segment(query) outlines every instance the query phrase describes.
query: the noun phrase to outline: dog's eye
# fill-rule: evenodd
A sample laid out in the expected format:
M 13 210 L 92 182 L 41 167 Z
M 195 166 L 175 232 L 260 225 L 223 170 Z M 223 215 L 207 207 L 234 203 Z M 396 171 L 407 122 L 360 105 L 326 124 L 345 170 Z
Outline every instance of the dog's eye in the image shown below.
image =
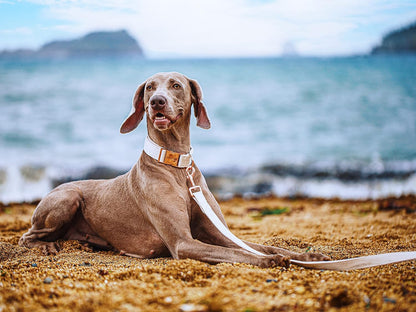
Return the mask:
M 181 87 L 178 83 L 174 83 L 176 84 L 173 84 L 173 88 L 176 89 L 180 89 Z
M 152 90 L 152 85 L 148 85 L 146 88 L 146 90 Z

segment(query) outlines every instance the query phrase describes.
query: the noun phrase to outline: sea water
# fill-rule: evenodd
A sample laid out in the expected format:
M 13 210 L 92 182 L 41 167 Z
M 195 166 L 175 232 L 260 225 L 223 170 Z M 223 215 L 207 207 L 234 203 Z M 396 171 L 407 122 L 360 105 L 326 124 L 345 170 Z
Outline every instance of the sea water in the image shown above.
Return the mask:
M 195 161 L 206 175 L 228 174 L 240 178 L 255 174 L 259 177 L 267 176 L 271 192 L 283 196 L 298 195 L 357 199 L 416 194 L 416 56 L 359 56 L 338 58 L 203 59 L 158 60 L 140 59 L 94 59 L 74 60 L 0 61 L 0 201 L 6 202 L 39 199 L 52 188 L 52 181 L 64 177 L 76 176 L 96 166 L 127 170 L 136 162 L 142 150 L 146 129 L 144 122 L 133 132 L 123 135 L 119 133 L 120 126 L 130 110 L 135 89 L 150 75 L 162 71 L 178 71 L 200 82 L 204 95 L 203 102 L 207 109 L 212 125 L 211 130 L 197 128 L 192 118 L 191 135 Z

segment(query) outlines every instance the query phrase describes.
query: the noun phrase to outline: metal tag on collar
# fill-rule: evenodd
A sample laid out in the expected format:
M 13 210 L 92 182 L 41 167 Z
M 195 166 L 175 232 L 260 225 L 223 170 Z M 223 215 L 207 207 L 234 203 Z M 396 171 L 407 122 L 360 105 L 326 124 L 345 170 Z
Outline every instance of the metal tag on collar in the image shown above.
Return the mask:
M 165 156 L 163 162 L 164 163 L 173 166 L 178 166 L 179 160 L 181 154 L 177 153 L 167 150 L 166 151 Z

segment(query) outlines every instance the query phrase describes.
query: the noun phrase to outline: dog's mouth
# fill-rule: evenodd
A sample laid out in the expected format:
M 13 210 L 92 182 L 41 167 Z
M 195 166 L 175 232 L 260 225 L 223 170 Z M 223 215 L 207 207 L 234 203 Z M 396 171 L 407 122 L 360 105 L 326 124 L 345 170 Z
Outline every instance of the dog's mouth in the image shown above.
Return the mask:
M 165 115 L 159 112 L 155 115 L 155 120 L 159 120 L 168 119 Z
M 170 125 L 175 123 L 182 115 L 182 113 L 178 114 L 175 118 L 170 118 L 172 117 L 167 116 L 160 112 L 157 112 L 155 116 L 154 114 L 153 122 L 156 128 L 157 127 L 159 129 L 167 129 Z
M 156 127 L 160 129 L 165 129 L 171 124 L 171 120 L 168 118 L 163 114 L 159 112 L 154 116 L 154 120 L 153 122 Z

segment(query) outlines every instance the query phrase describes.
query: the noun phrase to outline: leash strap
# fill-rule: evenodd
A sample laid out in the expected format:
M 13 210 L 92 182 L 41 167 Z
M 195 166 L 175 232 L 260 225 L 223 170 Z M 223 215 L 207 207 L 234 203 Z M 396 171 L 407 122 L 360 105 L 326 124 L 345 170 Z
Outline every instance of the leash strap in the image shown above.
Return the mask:
M 344 271 L 366 268 L 412 260 L 416 260 L 416 251 L 412 251 L 408 252 L 402 252 L 388 253 L 340 260 L 328 261 L 313 261 L 311 262 L 295 260 L 290 260 L 291 263 L 303 267 L 313 269 L 327 270 Z M 250 252 L 257 255 L 264 256 L 266 255 L 252 248 L 245 243 L 233 234 L 231 232 L 221 221 L 212 209 L 205 197 L 200 186 L 195 185 L 193 178 L 195 171 L 194 167 L 191 164 L 186 170 L 188 179 L 191 185 L 189 189 L 191 196 L 199 206 L 201 210 L 221 233 L 237 245 Z
M 387 253 L 375 255 L 359 257 L 355 258 L 339 260 L 331 261 L 326 261 L 306 262 L 295 260 L 291 260 L 291 263 L 304 267 L 314 269 L 332 270 L 341 271 L 346 271 L 366 268 L 383 265 L 397 263 L 416 259 L 416 253 L 414 250 L 409 252 L 401 252 Z
M 193 166 L 190 166 L 186 169 L 189 181 L 191 182 L 191 188 L 190 186 L 189 191 L 192 197 L 196 202 L 202 211 L 219 231 L 226 237 L 239 246 L 254 254 L 263 256 L 266 254 L 261 253 L 254 249 L 249 246 L 234 235 L 221 221 L 212 209 L 202 192 L 201 187 L 194 184 L 193 177 L 195 170 Z
M 145 140 L 144 147 L 144 152 L 151 157 L 162 163 L 176 167 L 181 168 L 185 168 L 189 167 L 192 163 L 192 146 L 189 154 L 182 154 L 170 151 L 160 146 L 154 142 L 147 136 Z

